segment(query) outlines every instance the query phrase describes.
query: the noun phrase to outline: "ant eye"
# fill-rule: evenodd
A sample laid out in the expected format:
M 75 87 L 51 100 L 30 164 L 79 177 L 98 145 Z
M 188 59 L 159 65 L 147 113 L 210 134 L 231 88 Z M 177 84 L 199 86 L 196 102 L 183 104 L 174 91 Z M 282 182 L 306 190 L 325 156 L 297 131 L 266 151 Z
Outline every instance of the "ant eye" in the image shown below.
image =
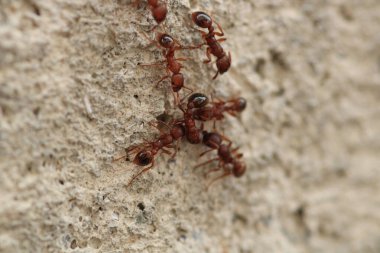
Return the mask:
M 208 102 L 208 97 L 206 95 L 199 93 L 195 93 L 191 95 L 188 100 L 188 103 L 192 103 L 195 108 L 199 108 L 205 106 Z
M 212 25 L 212 21 L 210 16 L 203 12 L 194 12 L 192 15 L 193 22 L 197 25 L 203 28 L 207 28 L 211 26 Z

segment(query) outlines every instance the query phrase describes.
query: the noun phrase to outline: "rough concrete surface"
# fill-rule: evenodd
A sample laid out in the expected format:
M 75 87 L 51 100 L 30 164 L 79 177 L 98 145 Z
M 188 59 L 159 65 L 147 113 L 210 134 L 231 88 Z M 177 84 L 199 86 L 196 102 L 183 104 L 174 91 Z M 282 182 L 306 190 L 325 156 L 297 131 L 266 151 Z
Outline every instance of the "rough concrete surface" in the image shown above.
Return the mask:
M 227 117 L 217 128 L 230 137 L 243 153 L 249 170 L 242 178 L 230 177 L 218 182 L 206 191 L 207 182 L 201 170 L 194 172 L 193 167 L 204 159 L 197 156 L 206 148 L 182 142 L 180 151 L 172 161 L 165 155 L 158 156 L 154 169 L 140 177 L 127 189 L 126 184 L 139 168 L 127 161 L 112 162 L 115 157 L 122 156 L 125 147 L 153 139 L 159 133 L 147 124 L 159 118 L 180 117 L 181 113 L 173 105 L 172 93 L 167 82 L 155 89 L 154 83 L 165 74 L 164 68 L 138 67 L 139 62 L 148 63 L 162 60 L 162 53 L 141 34 L 155 25 L 144 0 L 137 10 L 130 1 L 92 0 L 0 0 L 0 252 L 208 252 L 212 253 L 325 252 L 342 253 L 380 251 L 380 2 L 375 0 L 168 0 L 167 31 L 185 45 L 201 43 L 200 33 L 193 29 L 189 14 L 197 9 L 209 12 L 224 28 L 227 39 L 222 46 L 232 54 L 231 70 L 213 81 L 214 66 L 201 63 L 206 58 L 204 49 L 180 52 L 181 56 L 192 58 L 183 63 L 186 83 L 196 91 L 222 98 L 243 96 L 249 101 L 246 110 L 237 118 Z

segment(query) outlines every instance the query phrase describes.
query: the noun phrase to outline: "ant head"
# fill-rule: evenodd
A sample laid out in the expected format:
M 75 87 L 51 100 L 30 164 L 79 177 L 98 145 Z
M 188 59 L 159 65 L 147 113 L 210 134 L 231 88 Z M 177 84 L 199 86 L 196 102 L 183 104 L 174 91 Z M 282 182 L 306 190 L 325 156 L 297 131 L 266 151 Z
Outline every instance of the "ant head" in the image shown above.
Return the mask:
M 166 34 L 158 34 L 157 39 L 158 40 L 160 45 L 165 48 L 170 48 L 174 46 L 175 42 L 175 41 L 170 35 Z
M 194 23 L 198 26 L 202 28 L 208 28 L 212 25 L 212 21 L 211 17 L 207 14 L 203 12 L 200 11 L 192 13 L 192 19 Z
M 246 107 L 247 102 L 246 99 L 245 99 L 241 97 L 237 99 L 236 102 L 236 107 L 239 112 L 243 111 Z
M 222 143 L 222 139 L 220 135 L 218 133 L 212 132 L 203 131 L 203 143 L 208 146 L 214 149 L 218 149 L 221 143 Z
M 153 156 L 152 152 L 142 150 L 144 151 L 140 151 L 136 156 L 133 161 L 136 165 L 143 166 L 145 166 L 153 162 Z
M 245 173 L 246 169 L 246 164 L 242 162 L 238 161 L 235 161 L 233 164 L 233 169 L 232 171 L 235 177 L 240 177 Z
M 201 93 L 194 93 L 189 97 L 188 102 L 188 107 L 193 108 L 200 108 L 205 106 L 208 102 L 208 97 L 205 95 Z

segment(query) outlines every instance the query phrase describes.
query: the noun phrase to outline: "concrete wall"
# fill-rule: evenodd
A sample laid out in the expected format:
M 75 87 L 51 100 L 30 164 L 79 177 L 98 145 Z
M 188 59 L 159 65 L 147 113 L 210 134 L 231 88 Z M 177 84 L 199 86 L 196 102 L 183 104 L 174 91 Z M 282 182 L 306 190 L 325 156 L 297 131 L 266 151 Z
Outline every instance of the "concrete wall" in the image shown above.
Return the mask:
M 229 117 L 218 125 L 218 129 L 230 137 L 243 153 L 249 171 L 241 178 L 226 178 L 205 191 L 206 180 L 201 172 L 192 168 L 202 160 L 197 155 L 206 148 L 182 142 L 180 151 L 173 161 L 162 155 L 157 158 L 156 166 L 127 188 L 128 181 L 138 171 L 138 167 L 129 162 L 112 163 L 113 158 L 122 155 L 124 148 L 154 138 L 159 133 L 147 124 L 157 118 L 181 117 L 180 111 L 173 106 L 172 94 L 167 82 L 157 89 L 153 84 L 166 73 L 163 68 L 144 68 L 136 66 L 139 62 L 148 63 L 162 59 L 161 51 L 151 45 L 141 33 L 150 29 L 154 23 L 144 0 L 137 11 L 128 1 L 74 0 L 0 0 L 0 252 L 208 252 L 213 253 L 322 252 L 346 253 L 355 252 L 380 252 L 380 158 L 380 2 L 376 0 L 205 0 L 168 0 L 167 31 L 185 45 L 201 43 L 200 34 L 193 29 L 189 14 L 196 10 L 206 10 L 224 27 L 227 41 L 222 44 L 232 55 L 232 68 L 213 82 L 214 66 L 201 63 L 205 56 L 204 50 L 183 51 L 180 55 L 193 59 L 184 62 L 186 83 L 196 91 L 222 98 L 244 96 L 248 101 L 248 108 L 237 118 Z

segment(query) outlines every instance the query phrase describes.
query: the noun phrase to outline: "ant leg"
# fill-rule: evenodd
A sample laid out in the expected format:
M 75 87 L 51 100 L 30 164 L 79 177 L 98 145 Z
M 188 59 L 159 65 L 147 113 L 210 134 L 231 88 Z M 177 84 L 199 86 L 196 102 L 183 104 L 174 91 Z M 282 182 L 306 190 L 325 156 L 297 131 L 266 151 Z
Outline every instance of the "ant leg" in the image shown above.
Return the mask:
M 174 148 L 174 152 L 172 156 L 171 157 L 173 160 L 176 155 L 179 149 L 179 139 L 178 141 L 177 139 L 176 144 Z
M 149 30 L 149 32 L 153 32 L 160 24 L 155 24 L 157 25 L 154 25 L 152 29 Z
M 218 70 L 212 79 L 214 79 L 212 80 L 216 79 L 219 73 L 219 70 Z
M 180 102 L 181 103 L 190 95 L 192 94 L 192 92 L 188 94 L 181 99 Z M 183 88 L 187 89 L 192 91 L 190 88 L 183 86 Z
M 162 77 L 156 84 L 155 86 L 157 87 L 158 85 L 166 79 L 170 77 L 169 75 Z
M 222 138 L 224 140 L 228 142 L 228 146 L 231 146 L 232 145 L 232 141 L 227 137 L 223 134 L 219 134 Z
M 236 117 L 239 115 L 234 111 L 228 111 L 226 112 L 232 116 Z
M 146 172 L 151 169 L 154 165 L 154 160 L 153 160 L 151 165 L 148 167 L 140 171 L 139 173 L 132 177 L 132 178 L 127 185 L 126 188 L 130 188 L 129 187 L 135 179 L 141 175 L 142 173 Z
M 185 98 L 192 94 L 193 92 L 193 90 L 189 88 L 186 87 L 185 89 L 188 89 L 190 92 L 183 98 Z
M 126 154 L 131 154 L 138 153 L 141 149 L 142 146 L 140 145 L 134 145 L 136 146 L 132 146 L 125 149 Z M 148 142 L 147 140 L 146 142 Z
M 183 86 L 181 87 L 190 91 L 190 94 L 193 93 L 193 90 L 190 88 L 186 86 Z
M 161 129 L 159 127 L 157 123 L 158 123 L 158 122 L 162 124 L 168 128 L 170 131 L 170 127 L 164 122 L 162 121 L 159 121 L 155 122 L 149 122 L 148 124 L 152 127 L 156 128 L 160 133 L 161 134 L 165 134 L 165 132 Z
M 231 149 L 231 153 L 236 153 L 239 149 L 239 147 L 234 148 L 232 151 Z
M 207 178 L 208 178 L 209 174 L 214 173 L 212 172 L 216 172 L 220 170 L 220 166 L 216 167 L 207 171 L 208 172 L 204 173 L 204 177 Z
M 162 48 L 160 45 L 156 40 L 152 40 L 145 32 L 137 31 L 137 32 L 141 34 L 150 42 L 148 46 L 149 46 L 153 44 L 158 48 Z
M 180 61 L 193 60 L 193 58 L 175 58 L 175 60 Z
M 163 151 L 161 152 L 168 155 L 172 155 L 172 153 L 170 151 L 163 148 L 161 150 Z
M 208 34 L 208 33 L 204 31 L 194 27 L 192 27 L 193 29 L 201 33 L 202 38 L 205 38 Z M 204 42 L 203 44 L 205 44 Z
M 171 130 L 171 126 L 169 126 L 166 122 L 159 120 L 157 122 L 165 126 L 165 128 L 166 126 L 168 130 Z
M 193 93 L 193 90 L 190 88 L 186 86 L 182 86 L 182 88 L 190 91 L 181 101 L 185 98 Z
M 211 49 L 209 46 L 206 51 L 206 55 L 208 59 L 203 61 L 206 65 L 208 63 L 211 62 Z
M 215 157 L 217 158 L 214 158 L 202 163 L 195 166 L 194 169 L 196 169 L 205 165 L 212 162 L 213 161 L 219 160 L 219 157 Z
M 207 185 L 206 190 L 208 190 L 210 186 L 216 182 L 216 181 L 224 178 L 225 177 L 229 176 L 231 173 L 230 171 L 226 171 L 225 173 L 220 176 L 219 176 L 215 178 Z
M 174 104 L 175 106 L 180 105 L 180 101 L 179 94 L 180 93 L 176 92 L 173 91 Z
M 224 36 L 224 32 L 222 28 L 219 23 L 218 23 L 214 21 L 214 22 L 217 26 L 220 32 L 214 32 L 215 35 L 220 36 Z
M 166 62 L 166 60 L 161 61 L 152 63 L 143 64 L 145 63 L 139 63 L 136 65 L 140 66 L 145 67 L 157 66 L 161 66 L 165 64 Z
M 216 120 L 214 118 L 213 125 L 213 129 L 216 130 Z
M 221 42 L 228 40 L 225 38 L 221 38 L 216 41 Z
M 112 162 L 115 162 L 127 157 L 127 155 L 123 155 L 123 156 L 116 158 L 113 159 Z
M 209 152 L 213 151 L 214 150 L 216 149 L 211 149 L 207 150 L 203 152 L 198 156 L 201 157 L 208 153 Z

